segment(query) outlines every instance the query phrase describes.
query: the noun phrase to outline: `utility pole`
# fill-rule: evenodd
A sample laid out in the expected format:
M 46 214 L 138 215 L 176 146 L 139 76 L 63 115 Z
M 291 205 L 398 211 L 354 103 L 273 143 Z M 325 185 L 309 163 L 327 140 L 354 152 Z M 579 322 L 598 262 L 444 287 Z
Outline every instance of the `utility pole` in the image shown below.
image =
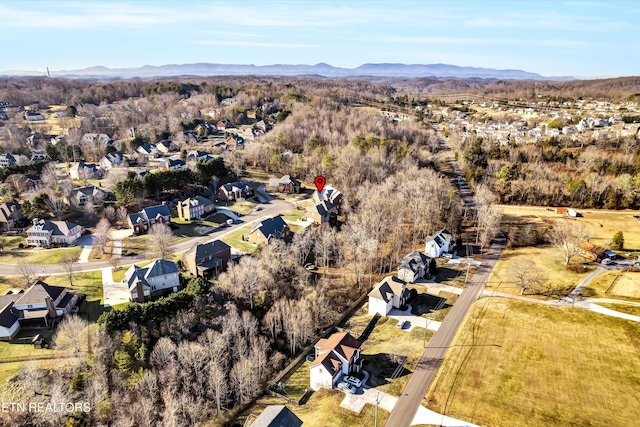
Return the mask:
M 378 412 L 379 396 L 379 392 L 377 392 L 376 397 L 376 402 L 375 415 L 374 426 L 377 427 L 378 427 Z

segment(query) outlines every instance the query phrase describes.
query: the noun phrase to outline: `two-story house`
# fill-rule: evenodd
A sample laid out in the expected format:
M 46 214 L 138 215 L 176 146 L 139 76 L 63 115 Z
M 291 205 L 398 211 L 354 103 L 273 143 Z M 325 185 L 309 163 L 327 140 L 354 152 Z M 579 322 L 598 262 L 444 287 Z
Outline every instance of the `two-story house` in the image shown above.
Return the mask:
M 291 236 L 290 229 L 282 217 L 278 215 L 272 218 L 269 218 L 255 224 L 248 235 L 248 242 L 254 244 L 263 244 L 268 243 L 272 239 L 279 239 L 287 242 L 291 240 Z
M 368 295 L 369 299 L 368 306 L 368 311 L 369 315 L 379 314 L 381 316 L 386 316 L 392 308 L 399 308 L 404 305 L 409 296 L 409 292 L 406 288 L 406 282 L 395 276 L 386 276 Z
M 48 246 L 54 244 L 66 244 L 71 245 L 75 243 L 82 233 L 82 226 L 68 221 L 52 221 L 44 219 L 33 219 L 33 225 L 26 230 L 27 238 L 27 244 L 35 246 Z
M 170 224 L 170 213 L 169 208 L 165 205 L 157 205 L 142 209 L 140 212 L 128 215 L 127 221 L 130 228 L 137 234 L 149 231 L 152 225 L 159 223 L 163 223 Z
M 220 199 L 230 201 L 253 196 L 255 194 L 253 189 L 249 183 L 245 181 L 239 181 L 237 182 L 225 184 L 220 187 L 218 191 L 218 195 Z
M 81 161 L 74 165 L 70 167 L 69 172 L 71 179 L 76 180 L 94 179 L 99 178 L 103 176 L 103 170 L 100 166 L 96 164 L 86 163 Z
M 359 373 L 362 368 L 362 359 L 360 356 L 360 351 L 362 343 L 346 332 L 332 334 L 328 339 L 320 339 L 315 346 L 315 358 L 310 367 L 310 385 L 311 389 L 316 390 L 323 388 L 331 388 L 335 387 L 342 377 L 355 373 Z
M 16 161 L 15 157 L 11 154 L 4 154 L 0 155 L 0 167 L 8 167 L 16 165 Z
M 231 258 L 231 247 L 227 244 L 219 240 L 215 240 L 204 244 L 198 244 L 183 254 L 182 263 L 183 268 L 195 276 L 207 278 L 215 277 L 225 269 Z
M 179 273 L 176 264 L 170 261 L 162 260 L 156 260 L 145 267 L 131 266 L 125 273 L 123 280 L 128 286 L 129 291 L 131 295 L 131 301 L 144 302 L 154 297 L 178 291 L 181 285 Z
M 189 198 L 178 203 L 177 207 L 177 211 L 179 218 L 188 221 L 206 216 L 215 211 L 215 207 L 212 201 L 202 196 L 198 196 Z

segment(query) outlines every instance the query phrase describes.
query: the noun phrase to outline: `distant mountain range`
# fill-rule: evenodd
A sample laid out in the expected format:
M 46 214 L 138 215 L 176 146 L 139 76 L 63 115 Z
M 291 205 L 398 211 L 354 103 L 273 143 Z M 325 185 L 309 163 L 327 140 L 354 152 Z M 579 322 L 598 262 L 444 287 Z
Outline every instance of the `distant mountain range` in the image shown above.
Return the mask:
M 574 77 L 546 77 L 539 74 L 518 70 L 506 70 L 438 64 L 423 65 L 419 64 L 379 63 L 364 64 L 355 68 L 346 68 L 336 67 L 323 63 L 312 65 L 289 65 L 279 64 L 262 66 L 204 63 L 194 64 L 173 64 L 158 66 L 147 65 L 135 68 L 109 68 L 102 66 L 98 66 L 77 70 L 50 71 L 51 77 L 82 78 L 143 78 L 185 76 L 251 75 L 262 76 L 320 76 L 336 78 L 343 77 L 404 77 L 409 78 L 428 77 L 479 78 L 523 80 L 570 80 Z M 0 71 L 0 75 L 25 76 L 45 75 L 43 72 L 16 70 Z

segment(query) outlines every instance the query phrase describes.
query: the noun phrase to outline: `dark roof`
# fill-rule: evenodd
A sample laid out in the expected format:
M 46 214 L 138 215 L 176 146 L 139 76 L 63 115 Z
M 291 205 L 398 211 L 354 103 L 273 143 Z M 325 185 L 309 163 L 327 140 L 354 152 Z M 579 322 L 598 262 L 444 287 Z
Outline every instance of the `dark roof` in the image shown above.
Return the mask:
M 148 271 L 146 272 L 145 277 L 147 278 L 170 274 L 179 272 L 175 263 L 170 261 L 164 260 L 156 260 L 151 264 L 147 266 Z
M 13 307 L 14 303 L 10 301 L 10 303 L 0 310 L 0 326 L 7 328 L 11 327 L 18 321 L 19 317 L 16 310 Z
M 265 409 L 254 421 L 250 426 L 253 427 L 300 427 L 303 423 L 293 412 L 283 405 L 268 405 Z
M 157 218 L 158 215 L 165 216 L 170 216 L 169 208 L 165 205 L 157 205 L 145 208 L 141 212 L 148 220 Z
M 32 231 L 40 231 L 42 230 L 51 232 L 51 235 L 60 236 L 66 236 L 70 233 L 68 232 L 79 225 L 71 222 L 65 221 L 59 221 L 41 220 L 27 230 L 27 236 Z
M 19 305 L 23 305 L 44 303 L 46 297 L 49 296 L 53 302 L 65 291 L 66 287 L 53 286 L 41 281 L 37 281 L 28 289 L 16 303 Z
M 266 219 L 261 222 L 255 224 L 250 232 L 252 233 L 258 230 L 268 239 L 270 236 L 278 234 L 283 232 L 287 226 L 286 222 L 282 218 L 280 215 L 275 217 Z
M 179 166 L 182 167 L 186 166 L 186 164 L 183 160 L 179 159 L 169 159 L 168 162 L 168 166 L 171 167 Z
M 398 266 L 398 270 L 405 269 L 409 269 L 414 273 L 418 271 L 420 266 L 424 268 L 428 265 L 429 261 L 429 257 L 422 253 L 417 251 L 414 251 L 403 258 L 399 267 Z
M 208 256 L 217 254 L 223 251 L 230 250 L 230 246 L 224 242 L 220 240 L 216 240 L 203 244 L 199 244 L 195 246 L 188 251 L 183 255 L 186 257 L 193 257 L 196 261 L 208 257 Z

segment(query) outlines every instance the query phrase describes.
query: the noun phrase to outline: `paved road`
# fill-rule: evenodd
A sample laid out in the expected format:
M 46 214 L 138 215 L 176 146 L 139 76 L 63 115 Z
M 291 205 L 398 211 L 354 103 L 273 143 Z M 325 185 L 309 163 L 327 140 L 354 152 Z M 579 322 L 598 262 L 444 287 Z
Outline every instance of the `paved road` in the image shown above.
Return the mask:
M 506 243 L 505 237 L 500 233 L 494 240 L 486 255 L 483 265 L 479 267 L 436 333 L 433 337 L 393 410 L 386 424 L 389 427 L 399 427 L 410 426 L 426 393 L 438 370 L 456 334 L 473 302 L 477 300 L 485 285 L 492 270 L 500 256 Z
M 204 236 L 196 237 L 180 243 L 172 247 L 175 253 L 192 248 L 196 243 L 204 243 L 217 238 L 247 224 L 269 217 L 273 216 L 279 213 L 289 211 L 294 209 L 293 203 L 278 199 L 274 199 L 265 203 L 259 205 L 261 210 L 252 212 L 242 217 L 240 222 L 229 227 L 212 232 Z M 32 264 L 36 274 L 42 274 L 46 275 L 57 274 L 61 274 L 65 272 L 64 266 L 58 264 Z M 76 272 L 87 271 L 100 270 L 107 267 L 112 267 L 111 261 L 107 260 L 101 260 L 77 264 L 75 270 Z M 133 264 L 148 259 L 143 253 L 142 255 L 130 256 L 120 258 L 118 265 L 124 266 Z M 19 275 L 19 266 L 15 264 L 0 264 L 0 274 L 7 275 Z

